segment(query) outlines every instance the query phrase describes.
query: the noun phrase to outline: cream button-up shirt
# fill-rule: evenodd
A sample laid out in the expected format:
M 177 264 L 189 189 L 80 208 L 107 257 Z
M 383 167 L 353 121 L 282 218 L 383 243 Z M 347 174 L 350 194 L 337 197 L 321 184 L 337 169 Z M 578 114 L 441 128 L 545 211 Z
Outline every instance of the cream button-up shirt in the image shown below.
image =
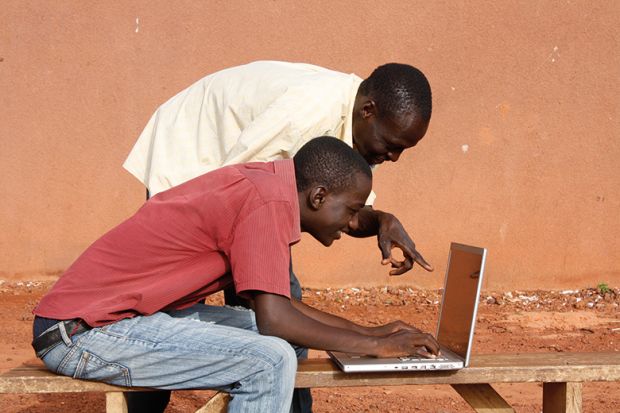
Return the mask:
M 268 61 L 259 61 L 223 70 L 209 75 L 177 94 L 157 109 L 139 137 L 123 166 L 146 186 L 153 195 L 225 165 L 256 161 L 267 161 L 290 158 L 310 139 L 324 135 L 334 136 L 352 146 L 352 112 L 357 91 L 362 79 L 353 74 L 347 74 L 308 64 Z M 374 202 L 374 193 L 368 200 Z

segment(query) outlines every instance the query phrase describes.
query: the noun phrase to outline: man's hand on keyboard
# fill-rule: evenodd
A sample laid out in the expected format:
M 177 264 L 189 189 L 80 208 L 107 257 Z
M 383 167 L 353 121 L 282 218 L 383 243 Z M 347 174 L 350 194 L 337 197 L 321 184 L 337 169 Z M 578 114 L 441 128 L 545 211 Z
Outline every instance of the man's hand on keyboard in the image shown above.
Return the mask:
M 366 327 L 365 334 L 372 336 L 386 336 L 402 330 L 405 330 L 418 333 L 421 333 L 421 331 L 415 327 L 408 324 L 400 320 L 396 320 L 387 324 L 375 327 Z
M 409 330 L 400 330 L 396 332 L 380 338 L 377 356 L 382 357 L 395 357 L 406 356 L 414 354 L 421 354 L 422 349 L 427 353 L 435 356 L 439 355 L 439 344 L 433 336 L 427 333 L 416 332 Z

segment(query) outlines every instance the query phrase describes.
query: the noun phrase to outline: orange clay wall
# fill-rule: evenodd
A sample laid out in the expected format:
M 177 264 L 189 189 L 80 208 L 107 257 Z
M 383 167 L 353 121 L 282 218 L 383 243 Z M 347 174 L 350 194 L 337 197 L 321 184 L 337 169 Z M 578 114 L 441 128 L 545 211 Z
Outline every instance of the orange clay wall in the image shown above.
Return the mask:
M 450 240 L 489 248 L 486 289 L 564 289 L 620 283 L 620 1 L 554 1 L 534 2 L 460 1 L 200 1 L 40 1 L 4 0 L 0 9 L 0 280 L 32 280 L 56 277 L 96 238 L 136 210 L 144 200 L 144 188 L 120 166 L 156 106 L 204 75 L 223 68 L 261 59 L 309 62 L 365 77 L 379 64 L 396 61 L 416 65 L 428 75 L 434 92 L 434 112 L 428 134 L 416 148 L 405 153 L 397 164 L 383 164 L 375 173 L 376 208 L 394 212 L 402 221 L 435 271 L 429 274 L 419 267 L 401 277 L 388 277 L 374 239 L 357 240 L 346 237 L 328 249 L 306 236 L 294 249 L 294 265 L 305 286 L 320 287 L 406 285 L 436 288 L 442 283 Z

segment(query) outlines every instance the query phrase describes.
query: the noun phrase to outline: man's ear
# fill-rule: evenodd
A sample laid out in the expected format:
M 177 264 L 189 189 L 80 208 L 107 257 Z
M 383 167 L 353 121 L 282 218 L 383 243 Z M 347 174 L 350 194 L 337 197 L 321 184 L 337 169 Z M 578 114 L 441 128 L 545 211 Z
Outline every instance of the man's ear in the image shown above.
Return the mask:
M 377 116 L 377 107 L 375 101 L 369 98 L 367 98 L 362 105 L 361 109 L 361 115 L 363 119 L 366 119 Z
M 323 205 L 328 192 L 324 186 L 316 186 L 311 188 L 311 189 L 308 193 L 308 201 L 309 207 L 313 210 L 319 210 Z

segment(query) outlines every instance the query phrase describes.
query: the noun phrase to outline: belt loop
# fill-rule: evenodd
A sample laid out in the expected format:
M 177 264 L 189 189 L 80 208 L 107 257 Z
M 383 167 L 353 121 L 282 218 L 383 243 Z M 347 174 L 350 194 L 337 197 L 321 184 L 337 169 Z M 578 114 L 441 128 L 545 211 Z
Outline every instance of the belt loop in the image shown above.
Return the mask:
M 62 322 L 58 323 L 58 328 L 60 332 L 62 338 L 64 342 L 67 346 L 71 346 L 72 344 L 71 338 L 69 336 L 66 330 L 64 321 L 60 321 Z

